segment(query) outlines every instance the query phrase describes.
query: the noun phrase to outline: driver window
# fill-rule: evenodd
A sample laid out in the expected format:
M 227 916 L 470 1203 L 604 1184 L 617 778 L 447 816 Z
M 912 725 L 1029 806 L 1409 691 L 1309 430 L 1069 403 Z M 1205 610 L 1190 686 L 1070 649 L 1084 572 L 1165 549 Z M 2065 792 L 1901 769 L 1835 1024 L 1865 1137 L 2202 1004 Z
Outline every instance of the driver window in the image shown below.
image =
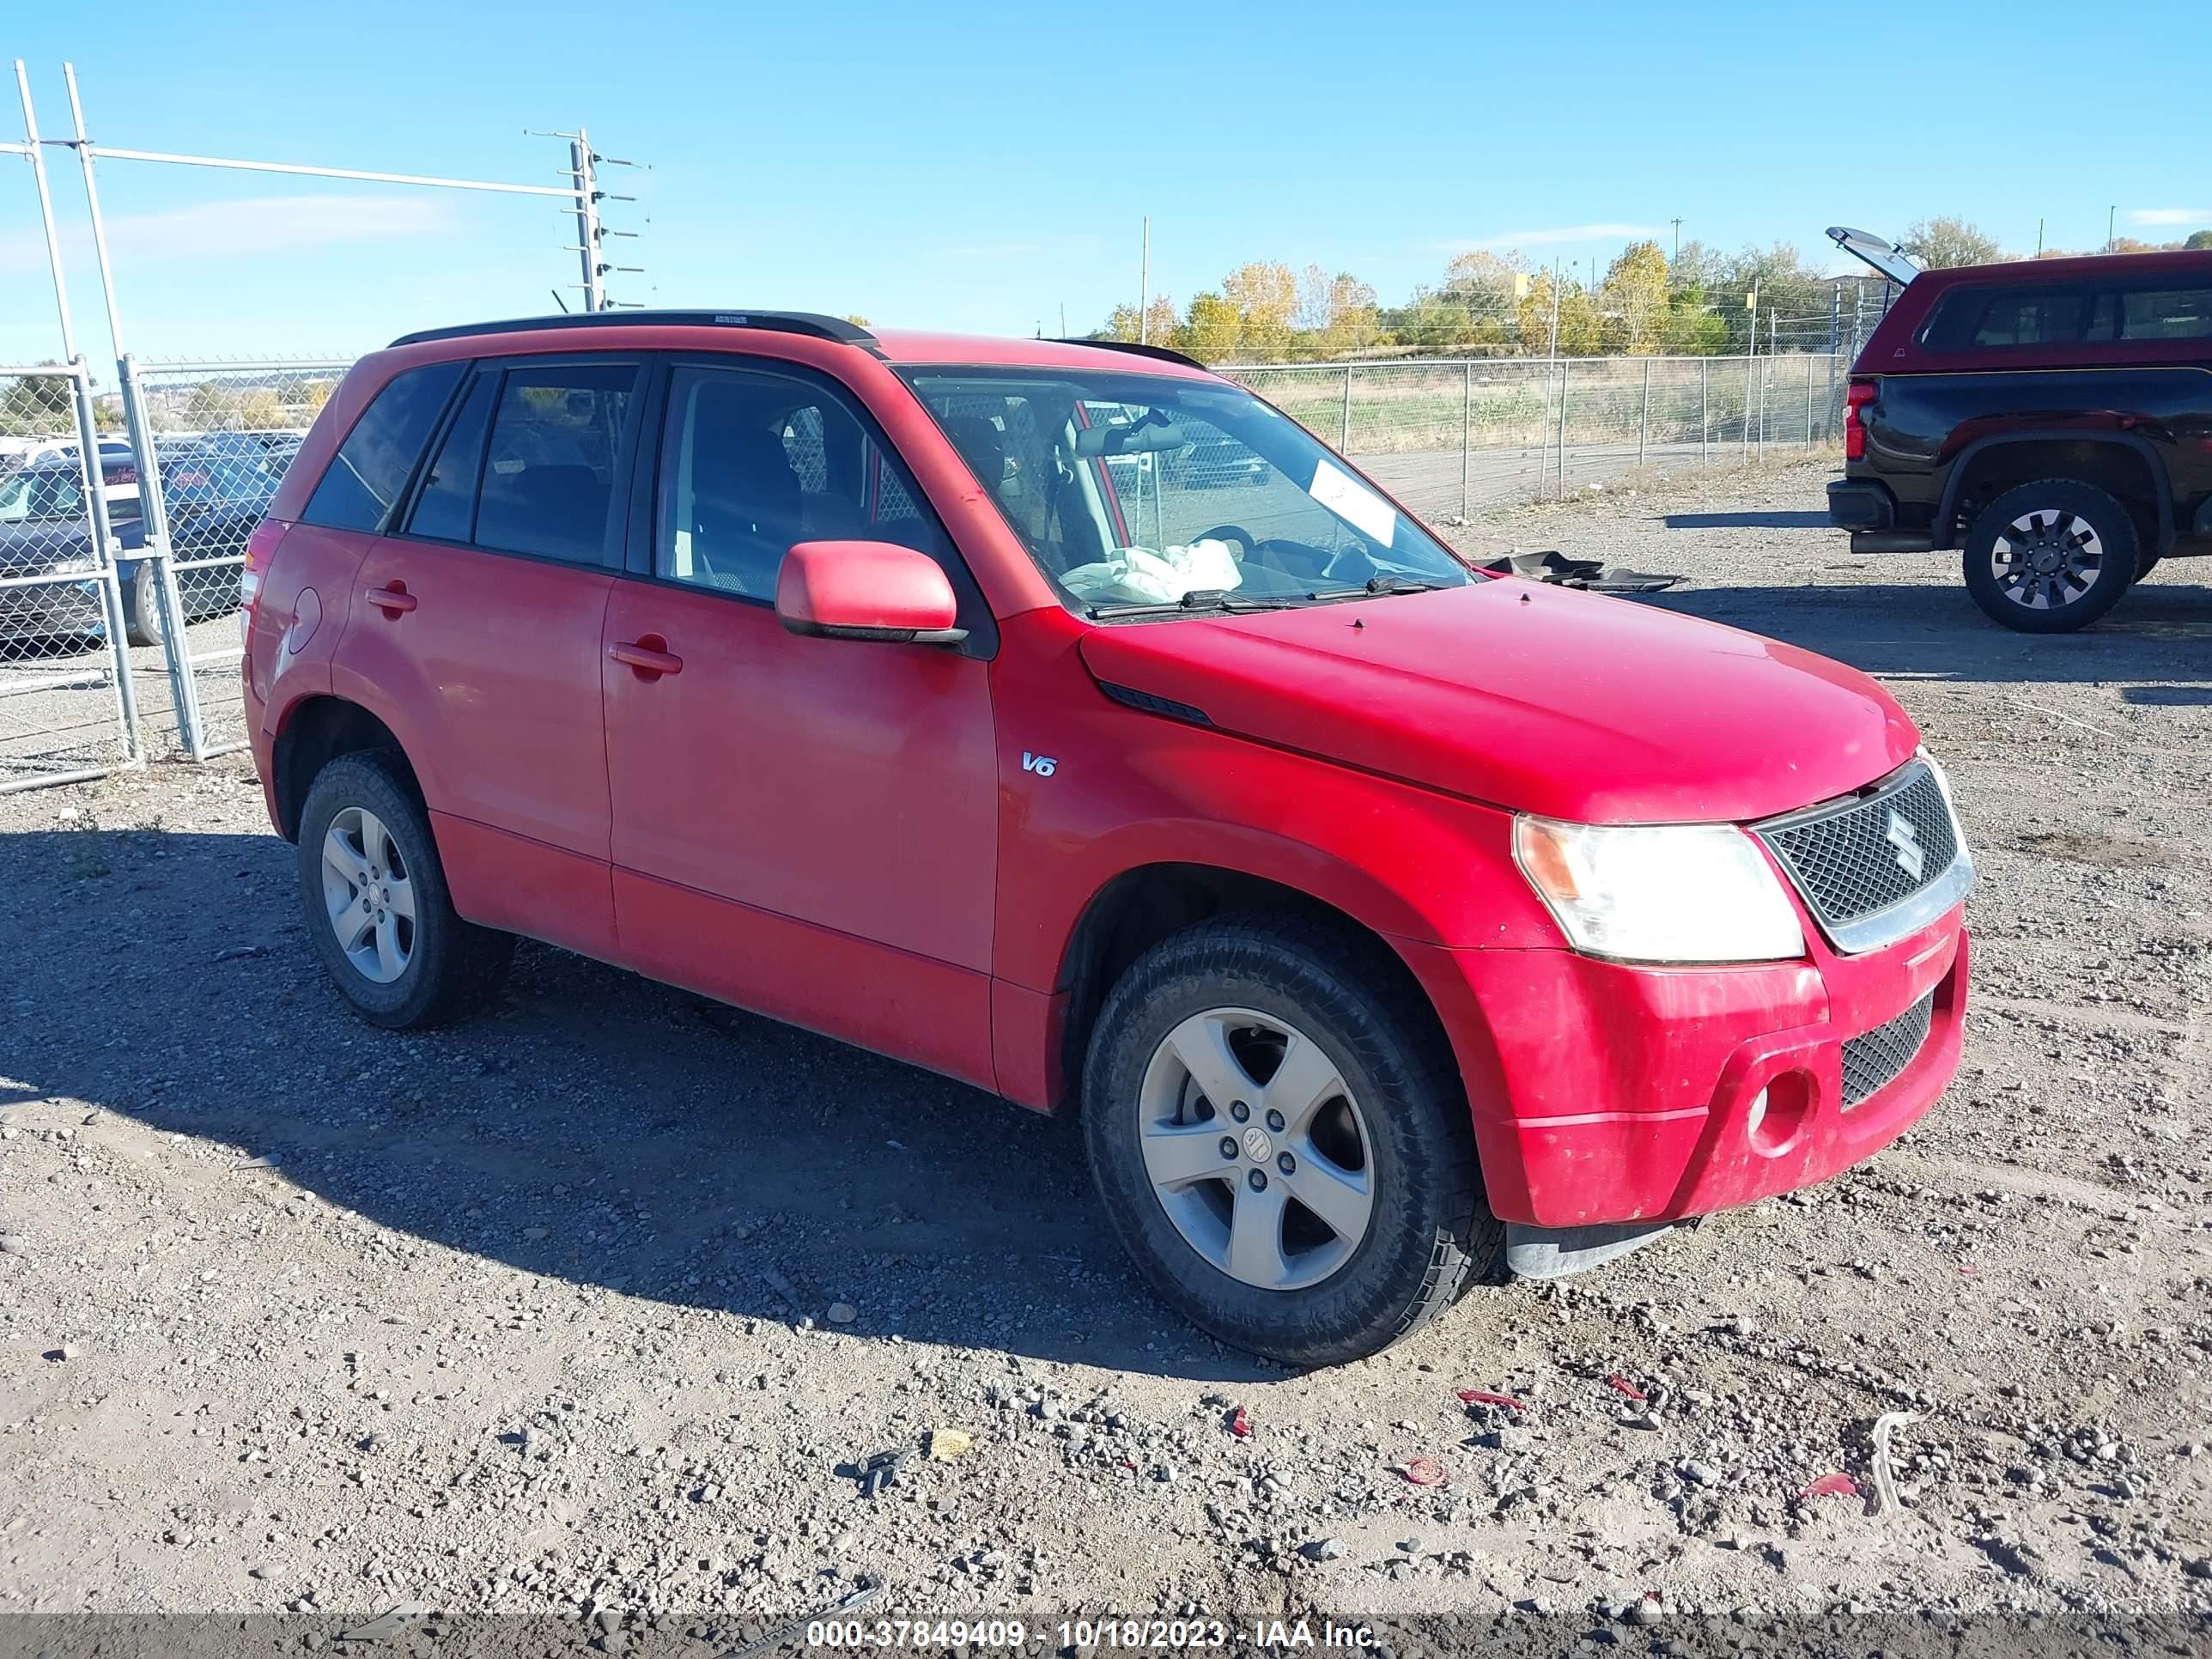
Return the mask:
M 910 483 L 839 394 L 813 383 L 750 370 L 680 367 L 672 372 L 656 519 L 654 572 L 664 579 L 716 589 L 760 601 L 772 601 L 779 568 L 790 547 L 801 541 L 858 539 L 894 541 L 945 558 L 941 532 L 916 508 Z

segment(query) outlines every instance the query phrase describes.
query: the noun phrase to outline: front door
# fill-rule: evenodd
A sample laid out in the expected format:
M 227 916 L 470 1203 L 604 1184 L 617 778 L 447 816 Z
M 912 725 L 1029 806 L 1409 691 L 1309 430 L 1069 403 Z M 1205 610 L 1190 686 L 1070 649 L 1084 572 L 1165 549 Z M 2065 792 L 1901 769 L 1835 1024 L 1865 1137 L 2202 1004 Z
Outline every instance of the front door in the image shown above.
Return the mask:
M 944 559 L 968 610 L 981 605 L 943 531 L 848 394 L 825 380 L 797 372 L 678 362 L 669 373 L 649 548 L 616 583 L 604 626 L 603 665 L 616 904 L 623 959 L 657 976 L 988 1086 L 988 994 L 996 834 L 995 756 L 983 626 L 965 648 L 802 638 L 783 629 L 771 606 L 782 554 L 798 540 L 893 538 Z

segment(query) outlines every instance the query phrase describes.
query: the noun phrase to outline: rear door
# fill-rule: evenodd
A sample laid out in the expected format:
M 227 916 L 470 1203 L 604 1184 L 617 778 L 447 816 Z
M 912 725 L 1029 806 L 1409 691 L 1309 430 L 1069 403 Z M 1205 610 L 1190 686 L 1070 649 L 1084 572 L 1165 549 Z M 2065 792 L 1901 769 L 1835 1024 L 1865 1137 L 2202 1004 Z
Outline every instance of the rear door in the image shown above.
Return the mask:
M 453 407 L 398 528 L 372 546 L 356 579 L 352 622 L 334 669 L 334 688 L 389 714 L 422 783 L 456 908 L 470 919 L 605 957 L 615 954 L 612 902 L 608 874 L 610 815 L 599 661 L 602 624 L 619 556 L 618 502 L 634 439 L 641 363 L 635 358 L 588 356 L 489 360 L 476 366 Z

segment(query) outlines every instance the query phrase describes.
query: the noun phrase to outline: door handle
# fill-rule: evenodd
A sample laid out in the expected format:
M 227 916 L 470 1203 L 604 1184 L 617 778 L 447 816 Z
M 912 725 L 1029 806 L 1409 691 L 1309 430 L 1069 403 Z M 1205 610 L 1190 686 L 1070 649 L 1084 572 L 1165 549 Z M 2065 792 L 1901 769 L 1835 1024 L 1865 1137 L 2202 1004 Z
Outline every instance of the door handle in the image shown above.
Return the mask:
M 646 634 L 635 641 L 619 642 L 610 647 L 607 653 L 611 660 L 630 666 L 641 679 L 650 680 L 679 672 L 683 666 L 683 658 L 666 650 L 666 640 L 656 634 Z
M 368 603 L 382 610 L 389 616 L 396 616 L 411 611 L 416 607 L 417 600 L 406 592 L 403 585 L 395 582 L 386 587 L 367 589 L 363 596 Z

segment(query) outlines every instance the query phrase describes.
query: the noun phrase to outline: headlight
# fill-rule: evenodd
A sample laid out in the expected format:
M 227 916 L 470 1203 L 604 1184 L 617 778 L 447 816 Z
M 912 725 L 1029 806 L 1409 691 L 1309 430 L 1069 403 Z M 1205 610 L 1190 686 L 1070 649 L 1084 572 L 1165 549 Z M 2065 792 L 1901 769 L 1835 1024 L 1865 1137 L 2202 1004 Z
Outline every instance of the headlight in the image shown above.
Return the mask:
M 1802 956 L 1806 945 L 1797 915 L 1771 866 L 1747 833 L 1729 825 L 1591 826 L 1523 815 L 1516 820 L 1515 848 L 1517 863 L 1577 950 L 1629 962 L 1714 963 L 1782 960 Z

